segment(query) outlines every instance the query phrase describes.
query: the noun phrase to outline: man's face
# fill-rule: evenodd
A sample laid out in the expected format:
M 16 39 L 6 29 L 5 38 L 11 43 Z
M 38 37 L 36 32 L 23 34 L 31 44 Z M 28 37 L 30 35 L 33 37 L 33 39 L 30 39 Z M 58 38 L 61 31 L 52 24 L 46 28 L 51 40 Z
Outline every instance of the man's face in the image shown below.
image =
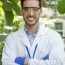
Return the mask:
M 39 5 L 39 1 L 35 0 L 25 0 L 23 4 L 22 12 L 25 23 L 25 24 L 29 26 L 34 25 L 38 22 L 41 12 L 40 6 Z

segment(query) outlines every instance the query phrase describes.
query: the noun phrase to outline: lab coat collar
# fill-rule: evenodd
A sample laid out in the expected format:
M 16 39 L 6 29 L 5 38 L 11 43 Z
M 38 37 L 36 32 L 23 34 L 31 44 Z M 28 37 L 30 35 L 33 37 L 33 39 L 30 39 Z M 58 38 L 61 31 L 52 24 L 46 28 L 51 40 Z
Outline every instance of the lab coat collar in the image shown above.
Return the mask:
M 46 35 L 48 35 L 46 33 L 48 32 L 44 30 L 46 29 L 40 27 L 39 31 L 38 32 L 32 45 L 32 47 L 34 47 L 38 44 L 42 42 L 43 42 L 43 40 L 45 36 Z M 21 42 L 25 43 L 23 44 L 26 45 L 30 50 L 31 46 L 29 42 L 29 40 L 27 36 L 25 30 L 24 32 L 24 27 L 20 28 L 22 29 L 19 29 L 18 33 L 21 38 Z
M 18 34 L 20 38 L 21 43 L 22 43 L 28 47 L 30 50 L 30 44 L 27 36 L 25 30 L 24 32 L 24 27 L 23 27 L 18 30 Z

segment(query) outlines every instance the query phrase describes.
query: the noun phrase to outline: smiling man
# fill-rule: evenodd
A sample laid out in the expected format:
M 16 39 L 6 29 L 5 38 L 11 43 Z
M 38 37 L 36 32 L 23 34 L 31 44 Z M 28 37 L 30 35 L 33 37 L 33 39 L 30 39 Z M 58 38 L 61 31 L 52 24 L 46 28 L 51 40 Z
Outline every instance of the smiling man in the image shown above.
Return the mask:
M 21 0 L 21 3 L 22 13 L 25 23 L 24 27 L 13 33 L 8 36 L 5 43 L 3 50 L 2 59 L 2 65 L 64 65 L 64 44 L 62 39 L 60 35 L 56 32 L 47 28 L 41 28 L 39 22 L 39 18 L 42 12 L 41 7 L 41 0 Z
M 41 14 L 41 1 L 33 0 L 25 0 L 27 1 L 23 0 L 22 3 L 23 1 L 22 6 L 22 13 L 25 23 L 25 25 L 29 31 L 33 34 L 35 34 L 37 29 L 39 25 L 39 18 Z

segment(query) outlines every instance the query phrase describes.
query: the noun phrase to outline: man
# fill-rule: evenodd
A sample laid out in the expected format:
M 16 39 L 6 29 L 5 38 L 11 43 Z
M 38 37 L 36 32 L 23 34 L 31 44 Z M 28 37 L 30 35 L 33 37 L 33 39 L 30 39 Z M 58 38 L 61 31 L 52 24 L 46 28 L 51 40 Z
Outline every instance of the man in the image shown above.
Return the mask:
M 22 14 L 25 22 L 25 26 L 17 31 L 11 34 L 7 37 L 5 45 L 3 49 L 2 61 L 2 65 L 64 65 L 64 44 L 62 40 L 60 35 L 57 33 L 49 29 L 45 28 L 41 28 L 39 24 L 39 18 L 41 14 L 42 10 L 41 12 L 41 0 L 21 0 L 22 10 Z

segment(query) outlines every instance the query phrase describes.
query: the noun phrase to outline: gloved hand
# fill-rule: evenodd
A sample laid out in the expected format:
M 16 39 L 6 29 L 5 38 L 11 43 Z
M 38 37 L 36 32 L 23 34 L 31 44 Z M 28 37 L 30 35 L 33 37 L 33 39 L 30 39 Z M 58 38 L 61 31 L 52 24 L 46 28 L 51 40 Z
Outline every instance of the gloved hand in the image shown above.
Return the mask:
M 49 58 L 49 54 L 47 55 L 42 59 L 44 60 L 48 60 Z
M 26 57 L 18 57 L 15 59 L 15 63 L 22 65 L 24 65 L 24 60 L 25 62 Z

